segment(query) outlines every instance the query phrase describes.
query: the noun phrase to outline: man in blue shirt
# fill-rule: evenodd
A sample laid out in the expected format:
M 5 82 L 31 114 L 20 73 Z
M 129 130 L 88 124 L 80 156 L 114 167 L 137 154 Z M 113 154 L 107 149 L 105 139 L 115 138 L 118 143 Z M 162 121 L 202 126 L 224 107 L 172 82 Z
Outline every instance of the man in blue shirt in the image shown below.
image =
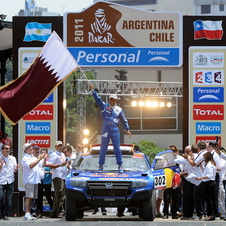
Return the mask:
M 99 97 L 94 89 L 94 86 L 90 84 L 89 86 L 92 91 L 93 96 L 95 100 L 101 111 L 103 119 L 103 124 L 101 138 L 101 145 L 99 159 L 99 172 L 100 174 L 103 170 L 103 166 L 105 162 L 105 157 L 108 146 L 110 139 L 111 138 L 113 145 L 116 158 L 116 163 L 117 161 L 119 173 L 123 173 L 122 160 L 121 152 L 120 147 L 120 135 L 118 127 L 119 122 L 119 118 L 124 127 L 127 132 L 127 134 L 129 138 L 131 137 L 131 133 L 129 129 L 128 121 L 126 119 L 122 109 L 120 107 L 116 106 L 117 98 L 116 94 L 111 94 L 109 98 L 109 103 L 104 103 L 101 98 L 102 97 Z

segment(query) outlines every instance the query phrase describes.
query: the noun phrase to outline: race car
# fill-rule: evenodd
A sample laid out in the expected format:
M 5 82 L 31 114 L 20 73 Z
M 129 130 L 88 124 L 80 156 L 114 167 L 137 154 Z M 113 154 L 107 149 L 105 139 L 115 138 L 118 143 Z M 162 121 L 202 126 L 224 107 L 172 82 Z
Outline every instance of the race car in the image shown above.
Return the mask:
M 150 162 L 148 156 L 141 152 L 138 146 L 121 144 L 120 146 L 122 154 L 124 173 L 118 173 L 118 166 L 116 162 L 113 145 L 109 145 L 108 148 L 103 173 L 98 173 L 98 164 L 100 148 L 99 144 L 95 145 L 94 144 L 88 153 L 79 153 L 73 164 L 71 172 L 66 178 L 65 215 L 65 219 L 68 221 L 72 221 L 83 218 L 85 209 L 86 210 L 94 209 L 100 207 L 111 207 L 126 208 L 138 211 L 139 217 L 145 221 L 152 221 L 155 219 L 156 209 L 156 190 L 161 189 L 178 186 L 180 182 L 180 176 L 179 167 L 174 162 L 175 156 L 171 150 L 164 151 L 157 154 L 152 164 Z

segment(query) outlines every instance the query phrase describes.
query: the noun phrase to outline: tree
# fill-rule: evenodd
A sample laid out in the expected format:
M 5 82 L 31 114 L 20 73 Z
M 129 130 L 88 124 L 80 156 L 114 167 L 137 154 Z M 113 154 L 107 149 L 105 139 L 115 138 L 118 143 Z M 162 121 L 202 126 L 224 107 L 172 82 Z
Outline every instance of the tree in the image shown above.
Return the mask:
M 160 149 L 154 142 L 145 140 L 142 139 L 139 143 L 134 143 L 134 144 L 139 146 L 140 150 L 149 157 L 151 163 L 152 163 L 156 155 L 160 152 L 166 150 L 164 149 Z

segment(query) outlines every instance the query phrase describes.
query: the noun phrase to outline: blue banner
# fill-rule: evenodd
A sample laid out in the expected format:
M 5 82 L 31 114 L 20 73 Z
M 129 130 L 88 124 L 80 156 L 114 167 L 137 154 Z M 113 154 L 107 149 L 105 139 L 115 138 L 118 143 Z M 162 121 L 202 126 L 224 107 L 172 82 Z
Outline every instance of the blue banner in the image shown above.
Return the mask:
M 51 123 L 49 122 L 26 122 L 25 125 L 25 133 L 28 134 L 50 134 L 51 132 Z
M 110 66 L 113 67 L 121 66 L 134 67 L 139 67 L 139 66 L 143 67 L 164 66 L 170 67 L 171 66 L 180 66 L 181 63 L 179 57 L 179 48 L 127 48 L 111 47 L 97 48 L 91 47 L 93 48 L 84 47 L 80 48 L 76 47 L 68 47 L 68 49 L 81 67 L 89 66 L 102 67 Z
M 197 121 L 196 126 L 196 134 L 221 134 L 221 123 L 219 122 L 208 122 L 198 123 Z
M 193 90 L 193 102 L 198 102 L 202 103 L 207 102 L 211 103 L 216 102 L 224 102 L 224 88 L 222 87 L 194 87 Z

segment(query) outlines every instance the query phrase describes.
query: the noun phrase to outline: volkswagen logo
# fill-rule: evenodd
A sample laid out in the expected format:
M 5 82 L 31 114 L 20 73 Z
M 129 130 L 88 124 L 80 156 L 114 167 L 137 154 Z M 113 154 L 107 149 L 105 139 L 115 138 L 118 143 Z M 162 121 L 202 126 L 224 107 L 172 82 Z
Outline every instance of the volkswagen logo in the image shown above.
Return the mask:
M 111 189 L 113 187 L 113 183 L 111 182 L 107 182 L 106 181 L 105 186 L 107 189 Z

